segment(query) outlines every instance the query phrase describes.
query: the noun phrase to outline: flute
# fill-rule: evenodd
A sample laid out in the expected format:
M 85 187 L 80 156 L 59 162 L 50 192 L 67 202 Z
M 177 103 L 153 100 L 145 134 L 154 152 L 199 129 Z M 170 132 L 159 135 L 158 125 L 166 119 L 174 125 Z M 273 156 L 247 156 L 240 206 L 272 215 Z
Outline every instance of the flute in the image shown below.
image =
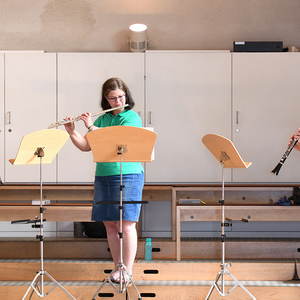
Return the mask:
M 280 160 L 280 161 L 277 165 L 271 172 L 273 174 L 277 176 L 278 176 L 278 174 L 283 164 L 287 158 L 290 153 L 293 149 L 299 140 L 300 139 L 294 139 L 291 144 L 290 144 Z
M 60 121 L 52 124 L 47 128 L 49 129 L 63 125 L 73 122 L 78 121 L 80 120 L 80 116 L 79 116 L 75 118 L 70 120 L 66 120 Z M 113 111 L 115 110 L 124 108 L 128 106 L 128 104 L 126 104 L 126 105 L 113 108 L 101 111 L 91 114 L 91 118 L 92 117 L 107 113 L 108 112 Z

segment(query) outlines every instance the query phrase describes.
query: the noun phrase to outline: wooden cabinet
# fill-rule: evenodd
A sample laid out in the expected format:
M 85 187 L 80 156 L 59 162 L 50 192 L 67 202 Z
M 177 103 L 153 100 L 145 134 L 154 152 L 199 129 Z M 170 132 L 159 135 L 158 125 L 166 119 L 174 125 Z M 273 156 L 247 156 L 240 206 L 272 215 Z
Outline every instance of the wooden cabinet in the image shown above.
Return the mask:
M 145 56 L 146 64 L 146 126 L 153 126 L 158 135 L 155 150 L 155 161 L 146 165 L 146 181 L 151 183 L 158 182 L 221 182 L 221 172 L 218 163 L 202 143 L 202 137 L 209 133 L 215 133 L 230 138 L 231 128 L 231 54 L 227 52 L 173 51 L 147 51 Z M 230 172 L 226 171 L 230 181 Z
M 8 52 L 4 54 L 5 56 L 5 123 L 4 128 L 5 134 L 4 151 L 5 182 L 40 182 L 40 171 L 38 165 L 24 165 L 14 166 L 10 164 L 9 159 L 15 159 L 22 137 L 30 133 L 47 128 L 49 124 L 55 120 L 56 114 L 56 53 L 30 52 Z M 56 182 L 56 165 L 55 160 L 52 164 L 43 166 L 43 180 L 46 182 Z
M 277 165 L 286 149 L 291 135 L 295 133 L 300 126 L 299 110 L 300 80 L 300 53 L 232 53 L 232 72 L 233 128 L 232 141 L 245 161 L 251 161 L 252 165 L 246 170 L 233 169 L 233 182 L 299 182 L 300 176 L 299 168 L 300 160 L 300 152 L 292 153 L 286 161 L 277 178 L 269 172 Z
M 58 119 L 61 120 L 66 116 L 71 116 L 76 117 L 85 112 L 89 112 L 94 113 L 102 110 L 100 104 L 102 84 L 108 79 L 112 77 L 119 77 L 128 85 L 136 104 L 133 110 L 140 114 L 143 120 L 144 108 L 144 53 L 58 53 Z M 75 147 L 70 140 L 69 140 L 59 153 L 58 158 L 58 182 L 64 182 L 68 183 L 73 182 L 88 183 L 94 181 L 94 176 L 95 164 L 93 160 L 92 152 L 82 152 Z M 83 135 L 87 134 L 87 129 L 81 121 L 75 123 L 77 130 Z

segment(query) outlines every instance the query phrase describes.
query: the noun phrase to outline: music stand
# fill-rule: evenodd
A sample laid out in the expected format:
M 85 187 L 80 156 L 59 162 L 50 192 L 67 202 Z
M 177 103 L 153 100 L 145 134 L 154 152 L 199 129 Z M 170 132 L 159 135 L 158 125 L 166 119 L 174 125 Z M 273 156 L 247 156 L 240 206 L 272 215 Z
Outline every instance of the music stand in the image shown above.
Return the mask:
M 124 187 L 122 183 L 122 162 L 151 162 L 151 158 L 157 134 L 147 129 L 128 126 L 112 126 L 108 127 L 102 128 L 89 132 L 86 136 L 92 150 L 95 163 L 96 162 L 120 162 L 120 201 L 118 202 L 120 211 L 120 226 L 119 230 L 120 250 L 120 261 L 111 272 L 109 276 L 105 278 L 103 282 L 92 298 L 95 300 L 96 296 L 104 286 L 107 282 L 114 288 L 117 293 L 122 293 L 127 290 L 129 284 L 133 285 L 138 295 L 138 299 L 141 300 L 141 296 L 133 280 L 132 274 L 129 273 L 123 262 L 122 222 L 122 215 L 123 203 L 132 203 L 132 201 L 122 201 L 122 191 Z M 120 280 L 119 289 L 117 289 L 115 285 L 111 280 L 111 275 L 118 270 L 119 268 Z M 107 204 L 115 204 L 116 200 L 111 202 L 104 202 Z M 127 282 L 125 275 L 129 276 Z M 135 201 L 136 204 L 142 202 Z
M 40 297 L 47 297 L 57 286 L 63 290 L 70 298 L 76 300 L 68 291 L 51 276 L 48 272 L 44 270 L 43 251 L 43 242 L 44 238 L 43 233 L 43 225 L 46 220 L 43 217 L 43 212 L 47 209 L 43 207 L 42 180 L 42 164 L 50 164 L 56 155 L 68 139 L 69 135 L 63 131 L 55 129 L 47 129 L 45 130 L 41 130 L 27 135 L 22 138 L 21 143 L 16 158 L 8 160 L 14 165 L 21 165 L 40 164 L 40 220 L 26 220 L 12 221 L 11 224 L 22 223 L 27 223 L 25 224 L 33 223 L 32 228 L 40 228 L 40 234 L 35 237 L 40 240 L 40 270 L 34 278 L 22 299 L 23 300 L 25 299 L 31 288 Z M 48 292 L 44 294 L 44 274 L 55 284 Z M 40 282 L 37 281 L 40 276 Z
M 221 270 L 217 275 L 214 282 L 211 287 L 209 292 L 205 300 L 208 300 L 212 293 L 215 287 L 221 296 L 226 296 L 239 285 L 252 299 L 256 300 L 256 298 L 226 269 L 232 265 L 225 262 L 225 226 L 229 226 L 232 220 L 225 222 L 225 211 L 224 188 L 224 168 L 247 168 L 253 163 L 249 162 L 244 162 L 232 142 L 228 139 L 219 135 L 213 134 L 208 134 L 203 137 L 202 142 L 215 157 L 219 161 L 222 166 L 222 198 L 219 202 L 221 203 L 222 207 L 222 224 L 221 222 L 222 232 L 221 238 L 222 242 L 222 255 Z M 235 283 L 233 287 L 226 293 L 225 290 L 225 275 L 229 275 Z M 221 276 L 221 288 L 218 283 Z

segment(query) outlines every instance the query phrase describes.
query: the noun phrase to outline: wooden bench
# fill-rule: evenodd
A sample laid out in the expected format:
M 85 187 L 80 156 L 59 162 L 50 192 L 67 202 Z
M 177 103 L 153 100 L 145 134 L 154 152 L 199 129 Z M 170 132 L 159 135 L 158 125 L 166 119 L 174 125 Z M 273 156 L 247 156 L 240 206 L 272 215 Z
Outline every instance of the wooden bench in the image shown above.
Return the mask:
M 245 219 L 251 221 L 300 221 L 300 206 L 259 205 L 226 205 L 224 209 L 225 217 L 232 220 L 238 220 Z M 181 260 L 181 221 L 187 221 L 191 222 L 196 221 L 222 221 L 222 205 L 177 205 L 176 218 L 176 259 Z
M 246 184 L 225 184 L 225 204 L 238 204 L 242 205 L 253 204 L 262 205 L 271 204 L 275 202 L 285 195 L 288 197 L 293 195 L 293 184 L 283 184 L 279 185 L 271 184 Z M 176 215 L 177 211 L 176 208 L 180 201 L 180 199 L 200 199 L 209 204 L 213 204 L 217 205 L 222 195 L 222 188 L 220 184 L 205 184 L 199 185 L 193 184 L 195 185 L 174 185 L 172 189 L 172 240 L 176 241 Z
M 91 185 L 43 185 L 43 199 L 51 199 L 51 204 L 45 206 L 44 216 L 47 221 L 68 222 L 87 222 L 91 221 L 91 213 L 94 187 Z M 0 187 L 0 203 L 1 207 L 0 214 L 0 221 L 11 221 L 25 219 L 39 219 L 39 205 L 31 205 L 31 201 L 35 199 L 40 200 L 40 185 L 4 185 Z M 145 185 L 143 192 L 143 200 L 148 201 L 171 201 L 171 195 L 172 187 L 170 186 Z
M 172 205 L 172 239 L 176 244 L 176 258 L 180 260 L 180 221 L 221 221 L 221 205 L 216 203 L 221 195 L 221 185 L 145 185 L 143 192 L 143 200 L 148 201 L 171 201 Z M 276 201 L 280 196 L 285 195 L 290 196 L 292 193 L 293 185 L 274 186 L 232 185 L 225 187 L 225 203 L 226 217 L 233 219 L 249 218 L 250 221 L 300 221 L 300 206 L 286 207 L 269 205 L 269 201 Z M 47 205 L 43 215 L 47 221 L 66 222 L 89 222 L 91 217 L 91 208 L 93 196 L 93 184 L 79 184 L 75 185 L 59 184 L 43 184 L 43 199 L 51 199 L 51 205 Z M 0 221 L 12 221 L 26 219 L 34 220 L 39 218 L 39 206 L 35 206 L 31 205 L 31 200 L 40 198 L 40 187 L 38 184 L 32 185 L 22 185 L 12 184 L 0 186 Z M 180 205 L 178 200 L 182 198 L 187 199 L 200 198 L 207 202 L 207 205 L 194 206 Z

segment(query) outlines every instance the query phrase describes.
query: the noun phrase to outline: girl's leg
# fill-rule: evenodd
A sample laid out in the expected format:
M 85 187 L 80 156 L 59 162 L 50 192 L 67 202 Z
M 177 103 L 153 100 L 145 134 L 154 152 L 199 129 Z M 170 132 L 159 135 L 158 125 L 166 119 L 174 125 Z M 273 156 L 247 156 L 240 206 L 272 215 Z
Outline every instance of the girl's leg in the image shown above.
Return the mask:
M 103 222 L 106 228 L 108 244 L 112 258 L 114 262 L 115 266 L 120 262 L 120 250 L 119 231 L 119 222 L 117 221 L 105 221 Z M 119 273 L 116 272 L 115 274 L 112 274 L 115 279 L 119 279 Z
M 127 269 L 130 274 L 132 274 L 133 265 L 137 250 L 137 241 L 136 222 L 130 221 L 123 221 L 122 234 L 123 232 L 123 262 Z M 119 228 L 119 221 L 113 222 L 109 221 L 105 221 L 104 224 L 106 228 L 107 232 L 107 237 L 110 250 L 115 266 L 120 262 L 120 251 Z M 114 278 L 118 277 L 118 274 L 113 274 Z
M 137 239 L 136 222 L 132 221 L 123 221 L 123 261 L 129 273 L 132 274 L 132 270 L 137 251 Z

